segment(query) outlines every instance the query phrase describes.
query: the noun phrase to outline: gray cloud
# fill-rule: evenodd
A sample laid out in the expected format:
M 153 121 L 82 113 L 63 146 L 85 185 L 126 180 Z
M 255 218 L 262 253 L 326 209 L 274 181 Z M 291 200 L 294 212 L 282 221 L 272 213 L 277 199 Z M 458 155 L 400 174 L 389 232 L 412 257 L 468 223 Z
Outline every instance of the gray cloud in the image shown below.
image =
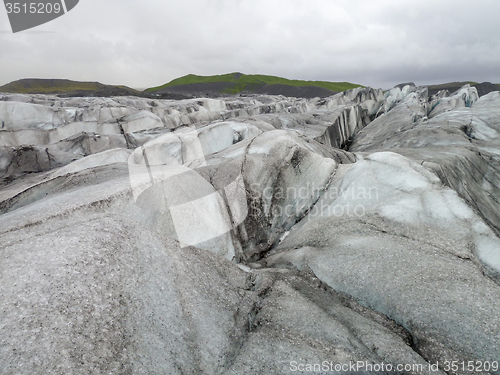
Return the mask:
M 81 0 L 77 7 L 65 16 L 27 32 L 11 35 L 6 12 L 0 8 L 0 84 L 24 77 L 65 78 L 80 80 L 95 80 L 111 84 L 124 84 L 134 87 L 146 87 L 162 84 L 176 77 L 191 73 L 206 75 L 226 73 L 236 71 L 284 76 L 288 78 L 348 81 L 385 88 L 404 81 L 413 81 L 418 84 L 459 80 L 492 81 L 500 84 L 500 73 L 497 68 L 500 57 L 500 26 L 497 20 L 500 4 L 497 0 L 460 1 L 436 0 L 405 1 L 399 0 L 352 0 L 348 1 L 316 0 L 190 0 L 167 2 L 159 0 L 140 1 L 124 0 Z

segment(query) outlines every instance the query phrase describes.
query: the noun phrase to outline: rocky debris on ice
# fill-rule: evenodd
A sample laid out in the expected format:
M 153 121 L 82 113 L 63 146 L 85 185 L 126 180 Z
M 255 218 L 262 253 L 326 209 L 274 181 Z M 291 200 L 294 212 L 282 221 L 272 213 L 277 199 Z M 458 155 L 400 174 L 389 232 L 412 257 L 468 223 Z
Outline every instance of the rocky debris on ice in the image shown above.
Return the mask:
M 301 99 L 276 96 L 257 96 L 175 101 L 126 97 L 65 99 L 41 95 L 3 95 L 0 108 L 0 374 L 135 373 L 176 374 L 306 373 L 294 365 L 364 363 L 357 373 L 445 374 L 447 361 L 482 361 L 484 373 L 500 374 L 496 364 L 500 357 L 500 133 L 500 92 L 479 97 L 474 87 L 466 86 L 454 93 L 441 92 L 429 97 L 427 89 L 404 83 L 388 91 L 360 88 L 326 98 Z M 398 364 L 412 364 L 411 368 L 395 370 Z M 384 362 L 389 368 L 372 370 Z M 328 373 L 347 373 L 341 368 Z

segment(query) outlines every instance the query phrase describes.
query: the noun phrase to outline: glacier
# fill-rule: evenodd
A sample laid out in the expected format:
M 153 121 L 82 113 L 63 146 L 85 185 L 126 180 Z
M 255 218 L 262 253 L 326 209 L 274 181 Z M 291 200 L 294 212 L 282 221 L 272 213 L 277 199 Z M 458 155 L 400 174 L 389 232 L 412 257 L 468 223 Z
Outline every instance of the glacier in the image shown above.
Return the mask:
M 62 98 L 57 96 L 0 94 L 0 374 L 183 374 L 302 373 L 292 369 L 291 363 L 376 364 L 412 364 L 417 367 L 377 373 L 448 374 L 445 361 L 488 363 L 483 372 L 500 375 L 500 91 L 480 96 L 474 87 L 429 95 L 427 88 L 408 84 L 388 90 L 358 88 L 324 98 L 306 99 L 267 95 L 251 95 L 173 100 L 121 97 Z M 355 373 L 374 373 L 365 367 Z M 460 367 L 456 374 L 469 373 Z

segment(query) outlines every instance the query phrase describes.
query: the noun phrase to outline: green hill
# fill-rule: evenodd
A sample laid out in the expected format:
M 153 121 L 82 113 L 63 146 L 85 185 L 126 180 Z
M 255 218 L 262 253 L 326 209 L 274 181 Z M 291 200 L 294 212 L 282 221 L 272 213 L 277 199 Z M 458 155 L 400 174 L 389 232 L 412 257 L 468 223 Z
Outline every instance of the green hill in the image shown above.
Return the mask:
M 169 91 L 195 94 L 203 91 L 215 94 L 235 94 L 244 92 L 251 93 L 275 93 L 269 91 L 282 91 L 285 96 L 287 91 L 301 93 L 306 87 L 312 93 L 316 92 L 328 95 L 361 86 L 361 85 L 344 82 L 310 81 L 298 80 L 291 80 L 279 77 L 264 75 L 247 75 L 239 73 L 230 73 L 230 74 L 207 76 L 200 76 L 191 74 L 173 80 L 161 86 L 150 88 L 144 91 L 153 93 L 158 92 L 165 92 Z
M 64 93 L 82 90 L 91 91 L 100 89 L 105 87 L 105 85 L 95 82 L 81 82 L 59 79 L 22 79 L 10 83 L 0 87 L 0 91 L 4 92 L 15 93 L 33 94 L 36 93 Z
M 97 82 L 83 82 L 61 79 L 21 79 L 7 84 L 0 87 L 0 92 L 10 93 L 31 94 L 64 94 L 73 96 L 84 95 L 102 96 L 121 95 L 141 95 L 141 92 L 124 86 L 117 86 L 107 85 Z

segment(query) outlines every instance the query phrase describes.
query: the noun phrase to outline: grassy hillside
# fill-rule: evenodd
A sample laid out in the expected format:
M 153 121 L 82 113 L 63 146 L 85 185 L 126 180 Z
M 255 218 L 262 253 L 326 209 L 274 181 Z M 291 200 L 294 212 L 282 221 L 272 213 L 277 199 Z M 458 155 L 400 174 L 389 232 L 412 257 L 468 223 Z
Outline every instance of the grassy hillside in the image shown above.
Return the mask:
M 145 91 L 152 92 L 165 89 L 169 87 L 180 86 L 192 84 L 207 83 L 218 83 L 222 82 L 233 83 L 232 87 L 223 91 L 223 93 L 234 94 L 246 91 L 250 92 L 264 85 L 285 85 L 297 87 L 314 86 L 323 88 L 329 90 L 339 92 L 362 86 L 346 82 L 307 81 L 301 80 L 291 80 L 274 76 L 260 75 L 247 75 L 239 73 L 230 73 L 230 74 L 207 76 L 200 76 L 191 74 L 186 76 L 175 79 L 161 86 L 150 88 Z
M 150 88 L 142 92 L 123 86 L 106 85 L 98 82 L 83 82 L 60 79 L 23 79 L 15 81 L 0 87 L 0 92 L 28 94 L 62 94 L 66 96 L 116 96 L 129 95 L 149 97 L 158 97 L 161 93 L 161 97 L 176 99 L 181 99 L 202 92 L 209 91 L 222 94 L 235 94 L 243 92 L 249 92 L 287 95 L 292 96 L 307 96 L 312 92 L 312 96 L 327 96 L 332 94 L 331 92 L 339 92 L 362 86 L 346 82 L 336 82 L 293 80 L 279 77 L 264 75 L 247 75 L 239 73 L 230 73 L 230 74 L 207 76 L 189 75 L 175 79 L 161 86 Z M 429 93 L 433 94 L 445 88 L 451 92 L 456 90 L 468 83 L 477 88 L 480 95 L 493 91 L 500 86 L 489 83 L 465 82 L 453 82 L 429 86 Z M 330 92 L 321 92 L 322 91 L 330 90 Z M 176 93 L 172 94 L 169 89 Z
M 98 82 L 83 82 L 60 79 L 22 79 L 10 83 L 0 87 L 0 92 L 27 94 L 61 94 L 80 93 L 97 94 L 109 92 L 115 92 L 119 95 L 136 95 L 141 93 L 125 86 L 115 86 L 102 84 Z
M 56 79 L 20 79 L 22 80 L 15 81 L 0 87 L 0 91 L 12 93 L 22 93 L 26 94 L 35 93 L 61 93 L 72 92 L 80 90 L 91 91 L 100 89 L 105 87 L 105 85 L 95 82 L 80 82 L 68 80 Z

